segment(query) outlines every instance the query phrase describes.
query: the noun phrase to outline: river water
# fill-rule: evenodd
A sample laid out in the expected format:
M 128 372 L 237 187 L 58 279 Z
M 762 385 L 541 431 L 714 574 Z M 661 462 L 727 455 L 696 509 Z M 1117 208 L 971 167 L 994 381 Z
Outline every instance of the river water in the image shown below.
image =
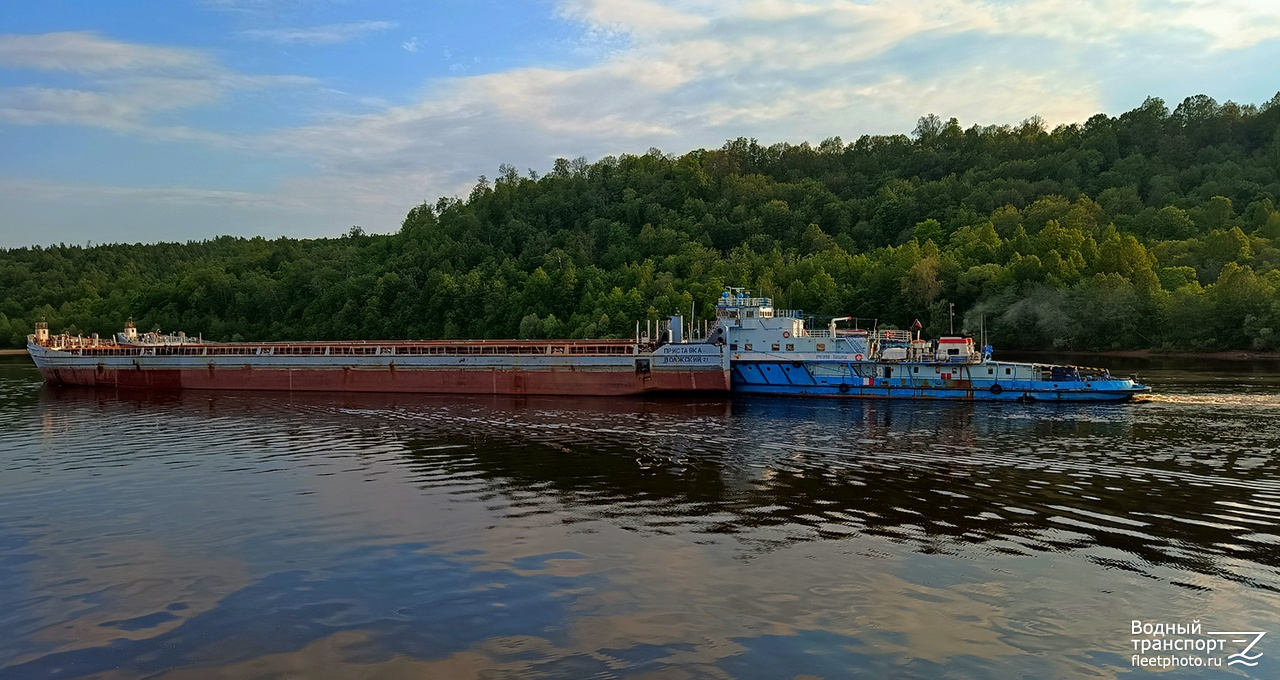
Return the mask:
M 1280 659 L 1280 365 L 1131 364 L 1158 393 L 1149 403 L 1112 405 L 964 404 L 747 398 L 643 400 L 308 396 L 242 393 L 147 394 L 44 387 L 25 358 L 0 358 L 0 678 L 511 677 L 813 678 L 1104 678 L 1160 672 L 1159 667 L 1133 665 L 1155 655 L 1195 657 L 1159 677 L 1277 677 Z M 1267 633 L 1248 653 L 1256 667 L 1225 662 L 1245 647 L 1236 631 Z M 1189 627 L 1174 637 L 1132 633 L 1134 622 Z M 1135 642 L 1185 644 L 1197 651 L 1135 651 Z

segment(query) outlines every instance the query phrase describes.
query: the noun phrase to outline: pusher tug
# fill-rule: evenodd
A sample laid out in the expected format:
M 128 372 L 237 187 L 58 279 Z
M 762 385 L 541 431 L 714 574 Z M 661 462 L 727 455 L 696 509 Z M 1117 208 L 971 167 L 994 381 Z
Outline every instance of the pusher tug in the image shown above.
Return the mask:
M 732 388 L 736 393 L 874 398 L 1048 401 L 1124 401 L 1151 391 L 1131 378 L 1115 378 L 1106 369 L 993 360 L 990 345 L 978 351 L 971 337 L 950 335 L 931 342 L 908 330 L 837 329 L 837 323 L 850 318 L 834 318 L 825 330 L 810 330 L 797 312 L 775 309 L 769 298 L 750 297 L 739 289 L 724 292 L 717 303 L 717 327 L 711 338 L 729 346 Z

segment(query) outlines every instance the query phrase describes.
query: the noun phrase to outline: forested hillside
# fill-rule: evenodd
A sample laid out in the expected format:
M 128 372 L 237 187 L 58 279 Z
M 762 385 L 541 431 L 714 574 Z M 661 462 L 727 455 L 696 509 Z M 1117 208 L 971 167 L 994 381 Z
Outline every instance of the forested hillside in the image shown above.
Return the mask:
M 444 199 L 410 209 L 399 233 L 312 240 L 226 238 L 182 244 L 35 247 L 0 251 L 0 345 L 22 346 L 34 322 L 44 316 L 55 331 L 112 333 L 131 315 L 141 327 L 202 332 L 207 339 L 464 338 L 631 335 L 635 321 L 697 306 L 702 319 L 725 285 L 743 286 L 810 314 L 872 317 L 902 327 L 919 317 L 932 335 L 946 329 L 948 302 L 969 331 L 984 317 L 994 343 L 1002 347 L 1100 349 L 1139 348 L 1276 349 L 1280 336 L 1280 94 L 1263 105 L 1219 104 L 1207 96 L 1190 97 L 1172 110 L 1156 98 L 1127 113 L 1048 130 L 1037 118 L 1012 126 L 963 127 L 954 119 L 923 117 L 912 134 L 765 146 L 740 138 L 714 150 L 558 161 L 545 176 L 504 166 L 492 181 L 482 176 L 466 200 Z

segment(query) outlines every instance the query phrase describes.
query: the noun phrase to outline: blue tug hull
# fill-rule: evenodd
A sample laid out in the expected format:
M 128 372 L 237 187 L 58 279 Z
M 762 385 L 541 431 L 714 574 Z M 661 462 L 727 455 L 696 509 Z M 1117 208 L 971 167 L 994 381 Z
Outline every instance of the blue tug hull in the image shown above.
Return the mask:
M 831 364 L 827 362 L 795 361 L 736 361 L 731 364 L 731 389 L 737 393 L 844 398 L 934 399 L 982 401 L 1118 402 L 1149 393 L 1151 389 L 1129 379 L 1092 380 L 1088 381 L 1004 380 L 983 377 L 948 379 L 937 377 L 943 369 L 972 375 L 975 371 L 935 363 L 895 364 L 891 367 L 909 373 L 904 377 L 866 377 L 880 372 L 884 365 L 876 362 Z M 924 376 L 910 370 L 929 369 Z

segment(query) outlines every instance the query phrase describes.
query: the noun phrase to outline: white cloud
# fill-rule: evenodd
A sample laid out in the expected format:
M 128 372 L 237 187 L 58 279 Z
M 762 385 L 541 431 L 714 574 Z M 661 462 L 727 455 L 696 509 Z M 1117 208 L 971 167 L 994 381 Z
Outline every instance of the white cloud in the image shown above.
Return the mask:
M 315 84 L 314 79 L 296 76 L 251 75 L 232 72 L 201 51 L 133 44 L 103 38 L 91 33 L 55 33 L 25 36 L 0 36 L 0 67 L 66 71 L 77 75 L 79 82 L 66 87 L 20 86 L 0 89 L 0 121 L 21 125 L 70 124 L 132 132 L 152 138 L 214 140 L 218 135 L 182 127 L 152 125 L 154 114 L 215 104 L 229 91 L 300 87 Z
M 1208 21 L 1187 29 L 1188 11 L 1208 11 L 1190 0 L 1169 10 L 1129 0 L 1046 0 L 998 5 L 971 0 L 853 2 L 848 0 L 717 2 L 709 1 L 563 0 L 558 13 L 581 23 L 588 40 L 627 35 L 592 65 L 580 68 L 529 68 L 436 81 L 418 102 L 359 116 L 342 116 L 256 141 L 259 148 L 311 159 L 321 176 L 335 178 L 335 188 L 354 178 L 387 177 L 388 169 L 416 176 L 414 181 L 387 184 L 379 195 L 404 207 L 435 193 L 455 193 L 504 162 L 545 170 L 554 156 L 600 156 L 657 147 L 677 152 L 745 134 L 765 140 L 817 140 L 833 135 L 909 131 L 918 117 L 930 111 L 961 118 L 962 124 L 1014 123 L 1037 114 L 1052 124 L 1082 120 L 1103 108 L 1103 87 L 1080 55 L 1149 32 L 1191 31 L 1208 50 L 1216 47 Z M 963 46 L 966 54 L 894 54 L 904 47 L 916 48 L 930 41 Z M 1000 37 L 1021 39 L 995 58 L 964 58 Z M 1238 0 L 1237 11 L 1251 11 L 1256 26 L 1266 26 L 1267 6 Z
M 0 67 L 81 72 L 97 72 L 123 70 L 184 70 L 206 68 L 211 65 L 207 56 L 198 51 L 180 48 L 141 45 L 111 40 L 86 32 L 64 32 L 33 35 L 0 34 Z
M 1172 0 L 1171 4 L 1176 8 L 1175 23 L 1182 27 L 1201 31 L 1212 38 L 1214 47 L 1218 49 L 1243 49 L 1280 36 L 1280 9 L 1273 0 Z
M 357 22 L 298 28 L 259 29 L 242 31 L 241 35 L 249 38 L 266 40 L 279 43 L 290 44 L 331 45 L 356 40 L 372 33 L 393 29 L 398 25 L 394 22 L 382 21 L 364 21 Z
M 627 0 L 623 2 L 608 0 L 566 0 L 560 3 L 560 14 L 564 17 L 589 23 L 602 28 L 633 33 L 661 33 L 693 30 L 706 26 L 707 17 L 687 13 L 671 5 L 653 0 Z
M 588 67 L 576 69 L 525 68 L 440 82 L 420 103 L 289 131 L 275 137 L 278 145 L 325 158 L 348 156 L 429 159 L 438 169 L 473 176 L 507 160 L 544 166 L 552 153 L 599 155 L 657 144 L 677 149 L 720 142 L 726 134 L 790 139 L 869 130 L 908 129 L 915 118 L 931 109 L 971 114 L 985 123 L 994 114 L 1016 121 L 1031 115 L 1086 117 L 1097 110 L 1098 93 L 1075 77 L 1066 80 L 1070 87 L 1048 87 L 1051 77 L 1036 77 L 1013 66 L 965 71 L 943 64 L 931 78 L 868 70 L 863 64 L 914 32 L 939 29 L 957 12 L 901 17 L 907 5 L 755 2 L 734 13 L 721 8 L 693 21 L 687 10 L 669 12 L 652 2 L 633 12 L 622 11 L 634 5 L 603 0 L 573 0 L 563 5 L 563 13 L 649 36 Z M 972 25 L 982 13 L 970 11 L 964 25 Z M 514 137 L 515 144 L 494 144 L 494 139 Z M 783 20 L 800 23 L 777 33 Z M 793 39 L 792 33 L 814 35 L 812 40 Z M 1000 96 L 989 96 L 992 85 L 1000 85 Z
M 9 194 L 60 199 L 90 204 L 119 199 L 175 205 L 252 205 L 297 208 L 301 204 L 279 196 L 263 193 L 211 190 L 180 186 L 164 187 L 132 187 L 77 183 L 68 183 L 34 180 L 0 179 L 0 192 Z
M 784 34 L 793 40 L 771 42 L 789 52 L 834 52 L 832 59 L 850 55 L 849 48 L 856 43 L 857 54 L 866 55 L 931 32 L 1037 36 L 1095 44 L 1113 42 L 1128 35 L 1179 31 L 1196 33 L 1209 40 L 1213 49 L 1238 49 L 1280 37 L 1280 6 L 1271 0 L 1171 0 L 1162 4 L 1140 0 L 1035 0 L 993 3 L 982 0 L 750 0 L 743 2 L 716 2 L 709 0 L 561 0 L 560 14 L 596 29 L 628 33 L 661 40 L 694 33 L 730 39 L 750 36 L 767 42 Z M 804 28 L 798 35 L 785 31 L 787 26 Z
M 21 125 L 57 124 L 96 127 L 160 139 L 183 139 L 226 144 L 234 144 L 223 135 L 181 126 L 158 126 L 151 123 L 152 117 L 159 113 L 193 108 L 218 102 L 227 91 L 307 86 L 314 83 L 312 79 L 286 76 L 277 77 L 247 76 L 232 74 L 210 74 L 205 77 L 126 77 L 88 84 L 98 89 L 54 88 L 28 86 L 0 89 L 0 121 Z
M 32 87 L 19 87 L 0 90 L 0 120 L 22 125 L 57 124 L 74 124 L 99 127 L 120 131 L 139 129 L 147 113 L 190 105 L 208 100 L 210 92 L 188 91 L 183 93 L 188 98 L 183 101 L 154 97 L 154 91 L 141 90 L 136 92 L 100 92 L 81 90 Z
M 0 65 L 62 70 L 92 75 L 74 87 L 0 89 L 0 120 L 28 123 L 79 123 L 167 139 L 194 140 L 267 158 L 288 157 L 310 164 L 312 172 L 255 195 L 166 189 L 159 195 L 123 193 L 118 199 L 152 205 L 180 199 L 237 206 L 237 210 L 297 211 L 340 232 L 356 222 L 372 229 L 393 229 L 409 206 L 440 194 L 463 193 L 479 174 L 492 175 L 500 163 L 545 170 L 554 158 L 642 152 L 653 145 L 674 152 L 719 145 L 727 138 L 750 135 L 768 143 L 910 131 L 918 117 L 929 112 L 958 117 L 963 125 L 1013 123 L 1038 114 L 1051 124 L 1080 121 L 1104 108 L 1108 87 L 1121 80 L 1145 85 L 1154 64 L 1204 63 L 1212 55 L 1280 38 L 1280 6 L 1258 0 L 1170 0 L 1035 0 L 1024 2 L 881 0 L 560 0 L 557 13 L 579 24 L 589 65 L 573 68 L 527 67 L 472 76 L 458 63 L 455 76 L 432 81 L 416 101 L 391 105 L 371 101 L 365 115 L 326 114 L 309 125 L 235 137 L 190 127 L 150 125 L 157 113 L 210 105 L 236 90 L 307 86 L 308 80 L 231 73 L 202 52 L 116 43 L 90 34 L 57 34 L 28 42 L 0 35 Z M 286 42 L 316 41 L 329 26 L 256 36 Z M 1138 44 L 1156 48 L 1139 60 L 1124 56 Z M 416 53 L 424 44 L 412 37 L 401 48 Z

